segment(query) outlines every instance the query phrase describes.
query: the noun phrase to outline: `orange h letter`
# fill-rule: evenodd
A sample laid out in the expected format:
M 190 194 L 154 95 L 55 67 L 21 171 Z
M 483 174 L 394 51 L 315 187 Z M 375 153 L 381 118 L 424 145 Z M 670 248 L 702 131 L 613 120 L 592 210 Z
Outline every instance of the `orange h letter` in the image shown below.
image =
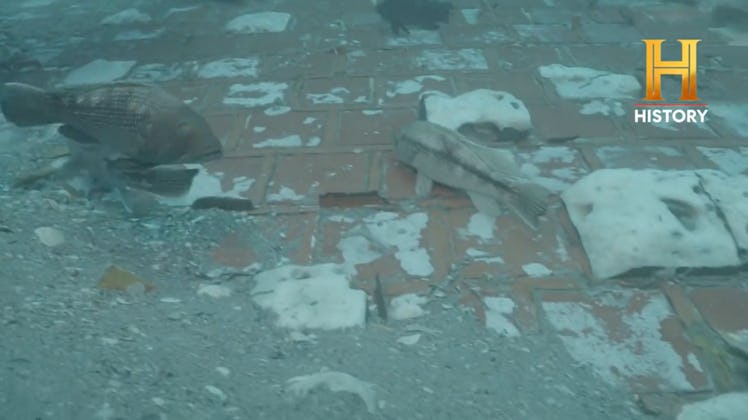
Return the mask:
M 700 39 L 679 39 L 682 48 L 681 59 L 677 61 L 664 61 L 661 56 L 662 44 L 665 40 L 661 39 L 643 39 L 646 46 L 646 95 L 644 100 L 653 101 L 659 101 L 663 100 L 661 93 L 661 75 L 677 75 L 681 76 L 682 91 L 680 101 L 698 101 L 697 92 L 697 45 Z

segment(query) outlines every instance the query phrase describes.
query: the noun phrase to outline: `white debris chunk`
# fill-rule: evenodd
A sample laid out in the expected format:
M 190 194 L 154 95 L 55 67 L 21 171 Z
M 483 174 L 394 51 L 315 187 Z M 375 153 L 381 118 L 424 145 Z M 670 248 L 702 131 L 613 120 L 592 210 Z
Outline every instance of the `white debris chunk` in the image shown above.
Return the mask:
M 37 237 L 41 243 L 49 247 L 57 247 L 65 242 L 65 238 L 63 233 L 57 229 L 52 227 L 38 227 L 34 232 Z
M 512 94 L 507 92 L 484 89 L 477 89 L 452 98 L 444 93 L 436 91 L 426 91 L 420 97 L 426 112 L 426 119 L 431 122 L 455 130 L 468 123 L 473 124 L 488 123 L 493 124 L 499 130 L 509 128 L 522 132 L 532 129 L 532 122 L 529 112 L 524 103 Z
M 522 266 L 522 270 L 530 277 L 542 277 L 547 276 L 552 274 L 552 271 L 542 264 L 538 263 L 530 263 Z
M 130 8 L 109 16 L 105 18 L 101 21 L 101 24 L 108 25 L 117 25 L 137 23 L 146 23 L 151 21 L 151 17 L 135 8 Z
M 520 336 L 520 332 L 508 317 L 514 312 L 516 305 L 510 298 L 502 297 L 487 297 L 483 299 L 486 306 L 486 327 L 492 329 L 502 336 L 509 337 L 515 337 Z
M 201 66 L 197 72 L 197 76 L 204 79 L 213 78 L 256 77 L 258 72 L 257 68 L 260 61 L 256 58 L 225 58 L 207 63 Z
M 231 296 L 231 289 L 227 287 L 222 285 L 208 284 L 203 284 L 198 287 L 197 294 L 211 297 L 216 298 L 222 298 Z
M 409 319 L 421 316 L 427 313 L 421 306 L 427 303 L 428 301 L 425 297 L 410 293 L 411 294 L 406 294 L 393 298 L 390 303 L 388 313 L 390 318 L 394 320 L 402 320 Z
M 374 215 L 363 219 L 370 238 L 385 248 L 396 248 L 395 256 L 399 261 L 404 271 L 413 276 L 430 276 L 434 270 L 427 250 L 420 245 L 421 233 L 428 223 L 428 215 L 422 212 L 410 214 L 402 218 L 395 212 L 379 212 Z
M 539 67 L 539 72 L 542 77 L 550 79 L 554 85 L 559 96 L 565 99 L 597 99 L 601 98 L 616 99 L 624 99 L 633 98 L 640 94 L 641 85 L 634 76 L 623 74 L 617 74 L 584 67 L 567 67 L 558 63 Z
M 397 343 L 409 346 L 415 345 L 420 339 L 421 335 L 420 333 L 416 333 L 416 334 L 409 335 L 401 337 L 397 339 Z
M 256 107 L 272 105 L 280 103 L 284 103 L 284 92 L 288 87 L 288 83 L 261 82 L 250 84 L 234 84 L 230 86 L 227 95 L 223 98 L 223 103 L 227 105 L 234 105 L 246 107 Z
M 222 390 L 212 385 L 206 385 L 205 388 L 207 392 L 215 397 L 220 401 L 222 402 L 226 401 L 228 397 L 227 396 Z
M 345 392 L 352 393 L 359 396 L 365 404 L 369 413 L 375 413 L 377 408 L 375 390 L 373 384 L 360 380 L 346 373 L 333 371 L 325 371 L 314 374 L 294 377 L 287 381 L 287 391 L 293 394 L 298 398 L 304 398 L 309 392 L 318 387 L 325 386 L 332 392 Z
M 715 203 L 703 189 L 702 179 L 712 171 L 679 171 L 604 169 L 589 174 L 563 193 L 562 197 L 571 220 L 578 231 L 596 278 L 606 278 L 620 274 L 635 268 L 648 267 L 714 267 L 737 266 L 740 262 L 734 239 L 715 210 Z
M 135 66 L 136 61 L 111 61 L 100 59 L 96 59 L 83 66 L 71 71 L 63 81 L 63 85 L 86 85 L 91 84 L 106 83 L 114 81 L 123 77 Z
M 281 32 L 285 30 L 291 18 L 291 14 L 279 12 L 261 12 L 257 13 L 247 14 L 236 17 L 226 24 L 226 31 L 234 33 L 242 33 L 246 34 L 250 33 L 271 32 Z
M 748 419 L 748 393 L 733 392 L 720 395 L 701 401 L 687 404 L 683 406 L 676 420 L 743 420 Z
M 272 310 L 278 317 L 277 324 L 282 327 L 293 329 L 313 328 L 332 329 L 360 326 L 365 324 L 366 304 L 366 294 L 361 290 L 354 290 L 349 287 L 349 276 L 344 267 L 336 264 L 319 264 L 321 265 L 303 266 L 289 265 L 261 272 L 255 277 L 256 285 L 252 291 L 253 298 L 261 307 Z

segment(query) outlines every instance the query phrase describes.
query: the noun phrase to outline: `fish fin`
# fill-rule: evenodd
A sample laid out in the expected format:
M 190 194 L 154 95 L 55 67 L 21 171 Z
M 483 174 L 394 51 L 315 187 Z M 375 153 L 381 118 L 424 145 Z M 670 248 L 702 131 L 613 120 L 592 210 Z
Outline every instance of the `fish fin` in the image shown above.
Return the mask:
M 428 196 L 431 192 L 433 187 L 433 180 L 421 171 L 418 171 L 416 177 L 415 192 L 418 197 L 424 197 Z
M 495 198 L 485 195 L 471 191 L 466 191 L 473 204 L 479 212 L 489 216 L 493 216 L 494 217 L 502 215 L 503 213 L 502 209 L 499 203 Z
M 27 84 L 11 82 L 4 84 L 0 97 L 0 108 L 6 119 L 17 126 L 33 126 L 49 124 L 59 122 L 56 115 L 54 103 L 52 95 L 42 89 Z
M 523 212 L 525 212 L 534 218 L 540 216 L 546 212 L 550 199 L 552 193 L 543 186 L 533 183 L 526 183 L 515 186 L 514 190 L 518 197 L 518 203 L 521 207 Z
M 96 144 L 101 143 L 97 139 L 78 129 L 70 125 L 65 124 L 58 128 L 58 133 L 63 136 L 77 143 L 84 144 Z
M 123 176 L 128 186 L 141 189 L 154 194 L 169 196 L 179 196 L 184 194 L 191 188 L 193 180 L 200 170 L 193 168 L 189 169 L 157 168 L 153 168 L 143 171 L 124 172 Z

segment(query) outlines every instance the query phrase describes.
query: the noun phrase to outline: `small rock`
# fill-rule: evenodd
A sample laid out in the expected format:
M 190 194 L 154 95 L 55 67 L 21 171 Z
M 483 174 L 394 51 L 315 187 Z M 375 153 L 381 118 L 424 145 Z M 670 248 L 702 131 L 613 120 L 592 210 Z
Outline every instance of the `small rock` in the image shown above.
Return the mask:
M 231 289 L 225 286 L 219 285 L 199 285 L 197 292 L 198 295 L 204 295 L 215 298 L 220 298 L 229 297 L 231 294 Z
M 149 292 L 155 289 L 155 287 L 140 277 L 128 271 L 116 266 L 112 265 L 107 270 L 101 278 L 99 282 L 99 288 L 110 290 L 127 291 L 136 294 L 140 291 Z
M 417 333 L 418 334 L 414 334 L 401 337 L 397 339 L 397 342 L 404 345 L 410 346 L 416 344 L 419 340 L 421 336 L 421 334 Z
M 226 401 L 228 397 L 227 396 L 223 391 L 216 387 L 212 385 L 206 385 L 205 388 L 210 394 L 217 398 L 220 402 L 224 402 Z
M 39 240 L 45 245 L 49 247 L 57 247 L 65 242 L 64 234 L 60 231 L 54 228 L 50 227 L 39 227 L 34 231 Z

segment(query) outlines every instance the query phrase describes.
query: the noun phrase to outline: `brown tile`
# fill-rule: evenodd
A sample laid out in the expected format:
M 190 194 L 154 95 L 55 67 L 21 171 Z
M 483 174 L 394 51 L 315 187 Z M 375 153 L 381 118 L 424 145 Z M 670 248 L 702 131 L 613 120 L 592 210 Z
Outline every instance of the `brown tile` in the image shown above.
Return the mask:
M 424 69 L 419 67 L 416 62 L 416 57 L 412 51 L 408 49 L 394 48 L 374 50 L 351 50 L 346 56 L 347 61 L 346 70 L 347 74 L 364 76 L 385 75 L 399 75 L 406 74 L 421 73 L 425 71 Z
M 400 106 L 412 108 L 417 108 L 420 94 L 426 91 L 435 90 L 449 94 L 453 93 L 452 84 L 450 78 L 436 75 L 416 75 L 414 76 L 377 77 L 374 84 L 375 88 L 375 97 L 379 106 Z
M 538 147 L 525 149 L 516 149 L 515 154 L 517 164 L 526 170 L 532 170 L 533 175 L 545 178 L 548 184 L 547 187 L 551 188 L 555 191 L 560 191 L 571 185 L 586 175 L 589 171 L 584 156 L 576 147 L 568 146 L 542 146 Z
M 226 158 L 219 160 L 204 163 L 204 165 L 210 173 L 220 173 L 222 186 L 224 192 L 231 191 L 232 189 L 241 188 L 241 185 L 249 181 L 251 185 L 248 190 L 240 192 L 240 195 L 250 199 L 255 205 L 264 202 L 265 191 L 273 161 L 273 157 L 256 157 Z
M 279 151 L 297 152 L 309 148 L 317 148 L 325 146 L 333 141 L 328 138 L 328 127 L 331 118 L 327 111 L 292 111 L 286 107 L 272 107 L 263 111 L 243 112 L 239 118 L 239 143 L 232 153 L 236 155 L 248 155 L 262 153 L 266 153 L 271 150 Z
M 528 104 L 528 109 L 532 116 L 537 136 L 542 139 L 547 138 L 557 138 L 578 136 L 583 137 L 619 137 L 620 133 L 610 118 L 598 114 L 594 115 L 582 115 L 578 104 L 567 102 L 563 102 L 554 105 Z
M 541 24 L 530 23 L 526 24 L 516 24 L 512 26 L 513 30 L 517 33 L 520 40 L 524 43 L 557 44 L 566 44 L 578 42 L 583 40 L 578 32 L 572 30 L 570 23 L 548 24 Z
M 316 240 L 315 237 L 317 231 L 318 215 L 316 212 L 294 214 L 278 215 L 274 217 L 271 229 L 280 230 L 282 237 L 287 239 L 285 246 L 286 256 L 295 264 L 311 264 L 313 260 L 313 247 Z
M 239 52 L 250 51 L 255 54 L 271 55 L 276 54 L 290 55 L 288 56 L 298 55 L 299 51 L 305 51 L 301 40 L 298 34 L 293 31 L 285 30 L 287 31 L 272 33 L 268 32 L 264 33 L 240 34 L 228 34 L 225 38 L 223 42 L 231 42 L 233 53 Z
M 452 265 L 456 262 L 452 251 L 451 236 L 451 232 L 448 222 L 448 215 L 443 211 L 438 210 L 428 211 L 429 220 L 426 227 L 422 232 L 422 243 L 430 256 L 430 260 L 434 270 L 430 278 L 441 281 L 448 273 Z
M 690 297 L 698 309 L 712 328 L 722 331 L 734 332 L 739 330 L 748 329 L 748 319 L 745 315 L 748 311 L 748 291 L 741 289 L 718 287 L 713 288 L 699 288 L 690 293 Z
M 666 170 L 675 169 L 693 169 L 697 166 L 683 150 L 676 145 L 665 145 L 650 144 L 646 145 L 615 145 L 595 147 L 590 150 L 605 168 L 655 169 L 662 169 Z
M 645 55 L 644 44 L 638 38 L 633 45 L 594 45 L 570 46 L 569 50 L 574 59 L 574 66 L 587 67 L 597 70 L 615 73 L 636 76 L 643 71 L 645 63 Z
M 362 110 L 342 111 L 341 117 L 340 134 L 340 143 L 346 145 L 392 145 L 395 134 L 406 124 L 416 119 L 416 112 L 411 109 L 392 109 L 390 110 Z
M 351 208 L 374 207 L 382 207 L 388 205 L 387 201 L 382 198 L 377 191 L 368 191 L 370 192 L 356 193 L 328 193 L 324 194 L 319 197 L 319 204 L 321 208 Z
M 331 262 L 342 263 L 343 259 L 340 251 L 338 245 L 343 237 L 350 229 L 354 227 L 358 219 L 346 216 L 344 212 L 340 211 L 326 211 L 321 214 L 319 225 L 319 235 L 316 240 L 315 251 L 315 262 L 320 263 Z
M 206 120 L 222 143 L 224 151 L 224 156 L 233 156 L 238 146 L 242 132 L 242 122 L 239 113 L 223 113 L 221 114 L 205 115 Z
M 458 93 L 462 93 L 478 89 L 487 89 L 503 91 L 510 93 L 525 103 L 542 103 L 546 102 L 544 90 L 536 78 L 534 72 L 520 71 L 512 70 L 489 74 L 459 74 L 455 76 L 455 83 Z
M 310 194 L 315 195 L 329 193 L 361 193 L 367 191 L 367 178 L 369 171 L 369 158 L 368 154 L 342 153 L 329 153 L 327 154 L 313 154 L 280 156 L 277 161 L 275 170 L 269 190 L 271 194 L 279 193 L 282 187 L 286 187 L 301 195 Z
M 380 194 L 384 197 L 391 200 L 409 199 L 415 196 L 415 187 L 416 173 L 413 169 L 396 159 L 391 152 L 384 153 L 381 158 L 382 176 L 383 185 L 380 188 Z
M 515 318 L 521 330 L 528 332 L 533 331 L 537 331 L 541 329 L 541 314 L 537 305 L 536 290 L 563 290 L 567 289 L 571 290 L 580 288 L 580 284 L 577 282 L 568 278 L 560 277 L 546 277 L 544 278 L 525 278 L 519 279 L 512 284 L 512 290 L 511 295 L 517 305 L 515 312 Z
M 235 233 L 229 235 L 223 239 L 213 251 L 213 260 L 219 264 L 230 267 L 243 268 L 257 261 L 257 254 L 251 243 L 251 239 Z
M 302 78 L 331 77 L 335 70 L 344 63 L 345 59 L 341 54 L 339 50 L 332 48 L 323 48 L 313 52 L 297 52 L 289 54 L 279 55 L 267 55 L 263 57 L 258 68 L 259 77 L 266 78 L 270 78 L 274 80 L 296 80 Z
M 298 102 L 300 107 L 311 109 L 321 109 L 338 108 L 353 105 L 363 107 L 372 104 L 372 98 L 371 79 L 367 77 L 340 77 L 336 78 L 312 78 L 304 80 L 298 94 L 299 95 Z
M 637 392 L 680 391 L 699 391 L 711 389 L 711 384 L 698 357 L 696 348 L 689 342 L 681 325 L 673 314 L 664 296 L 656 292 L 617 291 L 600 293 L 590 296 L 575 292 L 542 292 L 542 307 L 546 320 L 559 334 L 566 348 L 574 359 L 583 364 L 589 364 L 600 377 L 613 384 L 624 383 Z
M 512 28 L 495 23 L 491 24 L 461 25 L 455 25 L 451 24 L 444 27 L 442 33 L 443 43 L 450 47 L 472 47 L 480 45 L 487 45 L 492 47 L 500 44 L 504 44 L 514 42 L 519 38 L 517 34 Z M 479 16 L 479 21 L 487 15 L 483 14 Z
M 399 260 L 392 254 L 386 254 L 373 261 L 356 265 L 357 274 L 355 277 L 361 282 L 360 286 L 369 292 L 373 291 L 374 285 L 373 281 L 378 273 L 383 284 L 383 288 L 388 296 L 395 296 L 402 293 L 399 289 L 398 283 L 403 283 L 408 276 L 402 268 Z

